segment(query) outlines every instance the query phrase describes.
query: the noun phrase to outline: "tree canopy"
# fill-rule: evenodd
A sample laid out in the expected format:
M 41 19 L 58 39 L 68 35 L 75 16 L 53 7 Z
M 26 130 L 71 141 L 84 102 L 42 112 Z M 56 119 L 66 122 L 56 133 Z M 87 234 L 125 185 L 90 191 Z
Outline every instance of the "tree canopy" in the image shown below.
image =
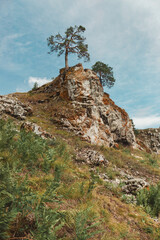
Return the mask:
M 88 45 L 83 43 L 87 39 L 83 36 L 82 35 L 83 33 L 86 29 L 82 26 L 76 26 L 76 25 L 73 27 L 69 27 L 65 32 L 64 36 L 58 33 L 58 34 L 54 36 L 52 35 L 47 39 L 49 48 L 50 48 L 50 52 L 48 53 L 57 52 L 57 55 L 60 56 L 64 53 L 65 55 L 65 68 L 67 69 L 69 68 L 68 61 L 68 56 L 70 53 L 77 54 L 78 58 L 84 58 L 85 61 L 91 60 L 88 52 Z
M 109 88 L 113 87 L 113 86 L 115 82 L 115 77 L 114 79 L 112 68 L 102 62 L 98 61 L 92 66 L 92 70 L 97 73 L 98 76 L 102 85 L 103 86 L 107 86 Z

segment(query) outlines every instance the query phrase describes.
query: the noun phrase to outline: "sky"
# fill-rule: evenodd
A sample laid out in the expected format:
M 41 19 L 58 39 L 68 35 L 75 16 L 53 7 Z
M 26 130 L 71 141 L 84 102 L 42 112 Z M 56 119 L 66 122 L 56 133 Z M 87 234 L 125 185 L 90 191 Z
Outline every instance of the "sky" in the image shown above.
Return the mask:
M 110 89 L 106 88 L 104 89 L 118 106 L 125 109 L 134 123 L 136 128 L 145 128 L 160 127 L 160 13 L 160 0 L 56 0 L 0 0 L 0 95 L 16 92 L 25 92 L 30 90 L 36 82 L 41 85 L 51 80 L 59 74 L 59 69 L 64 67 L 64 56 L 57 57 L 56 53 L 48 54 L 47 38 L 58 33 L 62 35 L 69 26 L 82 25 L 87 29 L 84 34 L 90 55 L 90 62 L 83 62 L 83 59 L 78 60 L 76 56 L 69 56 L 69 65 L 72 66 L 80 62 L 83 64 L 84 68 L 91 68 L 96 61 L 101 61 L 113 68 L 114 76 L 116 80 L 115 85 Z

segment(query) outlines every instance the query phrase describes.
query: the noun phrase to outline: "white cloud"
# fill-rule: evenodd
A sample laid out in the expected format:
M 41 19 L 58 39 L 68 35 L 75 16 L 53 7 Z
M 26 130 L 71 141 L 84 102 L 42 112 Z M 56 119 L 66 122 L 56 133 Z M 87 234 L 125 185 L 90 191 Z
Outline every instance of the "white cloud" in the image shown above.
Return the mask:
M 152 116 L 142 117 L 137 117 L 133 118 L 133 122 L 134 122 L 136 128 L 141 129 L 149 128 L 154 127 L 160 127 L 160 116 L 156 115 L 150 115 Z
M 15 53 L 19 53 L 19 56 L 26 52 L 31 42 L 32 41 L 24 42 L 20 42 L 20 38 L 24 36 L 24 34 L 19 33 L 15 33 L 13 34 L 7 35 L 3 37 L 1 37 L 0 42 L 0 68 L 4 70 L 16 72 L 20 71 L 23 67 L 23 63 L 22 62 L 18 62 L 17 59 L 15 61 Z
M 38 86 L 42 86 L 42 85 L 47 83 L 53 80 L 49 79 L 45 78 L 47 77 L 44 78 L 32 77 L 33 76 L 29 77 L 28 82 L 30 87 L 33 87 L 35 82 L 36 84 L 37 82 Z
M 15 33 L 16 34 L 11 34 L 6 36 L 2 38 L 1 37 L 0 44 L 0 56 L 4 56 L 3 55 L 8 53 L 9 46 L 13 46 L 14 42 L 14 41 L 23 36 L 23 34 Z M 10 48 L 11 49 L 12 49 L 13 52 L 14 50 L 15 49 Z
M 121 105 L 125 109 L 130 112 L 130 115 L 135 116 L 136 127 L 141 128 L 155 126 L 159 126 L 159 118 L 160 114 L 159 109 L 160 100 L 159 95 L 160 83 L 159 79 L 160 73 L 160 54 L 159 56 L 160 48 L 160 0 L 106 0 L 108 1 L 100 0 L 39 0 L 21 0 L 21 4 L 16 3 L 8 4 L 6 3 L 11 0 L 5 0 L 3 6 L 0 10 L 0 19 L 2 23 L 0 27 L 0 31 L 2 36 L 0 40 L 0 67 L 4 70 L 11 70 L 18 73 L 22 72 L 22 76 L 26 72 L 26 76 L 41 76 L 41 69 L 32 67 L 32 62 L 38 66 L 43 66 L 45 71 L 49 65 L 45 65 L 43 61 L 48 61 L 41 52 L 47 52 L 46 38 L 51 34 L 55 34 L 59 32 L 63 34 L 67 27 L 82 24 L 86 29 L 85 35 L 89 48 L 89 52 L 91 55 L 91 61 L 87 67 L 89 67 L 99 60 L 108 64 L 113 67 L 116 83 L 113 89 L 107 90 L 116 100 L 116 104 Z M 31 77 L 27 80 L 31 88 L 36 81 L 40 85 L 50 81 L 46 78 Z M 55 58 L 54 66 L 51 66 L 51 74 L 57 71 L 63 58 Z M 8 29 L 9 35 L 3 38 L 4 29 Z M 20 56 L 17 61 L 14 57 L 15 53 Z M 69 61 L 75 64 L 76 57 L 73 62 L 70 55 Z M 21 37 L 21 33 L 26 33 L 22 41 Z M 42 51 L 36 52 L 39 46 Z M 19 33 L 14 33 L 15 30 L 19 29 Z M 10 13 L 11 18 L 7 19 Z M 26 51 L 29 55 L 25 56 Z M 32 47 L 30 53 L 28 50 Z M 9 31 L 12 27 L 13 31 Z M 48 76 L 46 72 L 44 76 Z

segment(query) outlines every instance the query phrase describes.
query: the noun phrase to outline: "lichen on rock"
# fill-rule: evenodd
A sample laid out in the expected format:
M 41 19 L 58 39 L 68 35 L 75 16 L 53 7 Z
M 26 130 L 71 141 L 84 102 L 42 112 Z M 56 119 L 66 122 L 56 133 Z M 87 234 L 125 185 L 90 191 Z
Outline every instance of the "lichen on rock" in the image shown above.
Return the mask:
M 27 115 L 31 115 L 32 113 L 32 109 L 28 106 L 25 104 L 24 104 L 18 100 L 14 97 L 7 95 L 3 96 L 0 96 L 0 115 L 7 114 L 17 118 L 23 120 L 25 119 Z
M 75 160 L 78 162 L 83 162 L 89 165 L 94 166 L 104 165 L 107 166 L 109 162 L 108 161 L 101 153 L 95 150 L 89 148 L 85 148 L 77 151 Z
M 149 187 L 149 184 L 144 180 L 140 178 L 134 178 L 124 181 L 124 186 L 122 187 L 122 191 L 126 193 L 127 194 L 131 194 L 136 195 L 138 191 L 144 188 L 145 188 Z
M 139 143 L 142 147 L 142 149 L 145 149 L 149 151 L 154 152 L 158 154 L 160 154 L 160 128 L 154 128 L 156 129 L 150 128 L 142 130 L 138 130 L 138 134 L 137 138 L 139 142 Z
M 60 75 L 51 83 L 44 86 L 39 91 L 51 92 L 56 95 L 69 102 L 70 106 L 68 107 L 72 109 L 73 114 L 68 115 L 68 111 L 62 115 L 60 111 L 55 113 L 53 117 L 56 121 L 60 123 L 63 127 L 74 132 L 79 135 L 86 140 L 94 144 L 109 146 L 113 146 L 117 143 L 122 143 L 128 145 L 135 145 L 135 137 L 132 125 L 128 115 L 125 111 L 116 105 L 110 98 L 108 94 L 104 93 L 103 88 L 96 73 L 91 70 L 87 69 L 83 69 L 83 66 L 81 64 L 77 64 L 76 66 L 69 68 L 66 72 L 64 68 L 60 70 Z
M 43 130 L 41 127 L 34 123 L 27 121 L 26 121 L 22 123 L 21 128 L 22 129 L 23 129 L 27 132 L 33 132 L 37 135 L 43 138 L 43 139 L 47 139 L 48 138 L 53 139 L 54 137 L 49 133 Z

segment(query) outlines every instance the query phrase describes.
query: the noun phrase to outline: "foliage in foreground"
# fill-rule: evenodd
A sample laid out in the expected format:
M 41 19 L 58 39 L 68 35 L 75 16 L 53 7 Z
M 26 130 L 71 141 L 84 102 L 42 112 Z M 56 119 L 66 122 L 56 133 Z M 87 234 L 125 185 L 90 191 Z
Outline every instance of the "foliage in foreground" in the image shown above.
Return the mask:
M 85 240 L 89 239 L 95 235 L 95 234 L 99 233 L 99 231 L 95 231 L 95 228 L 99 225 L 99 222 L 94 222 L 96 223 L 92 224 L 93 218 L 92 221 L 88 221 L 89 210 L 91 209 L 85 209 L 87 210 L 80 211 L 76 214 L 75 221 L 76 236 L 76 240 Z M 94 231 L 92 231 L 93 229 Z
M 139 192 L 137 196 L 137 204 L 140 205 L 144 206 L 145 209 L 147 213 L 152 214 L 150 215 L 158 217 L 160 214 L 160 183 L 154 186 L 155 185 L 152 185 L 150 187 L 148 191 L 148 189 L 144 189 Z
M 61 184 L 61 177 L 63 173 L 63 166 L 58 165 L 57 159 L 61 158 L 65 161 L 68 160 L 68 154 L 65 145 L 52 140 L 44 140 L 38 136 L 30 132 L 28 133 L 23 130 L 17 131 L 14 125 L 9 121 L 7 122 L 0 120 L 0 145 L 1 149 L 0 156 L 0 231 L 0 240 L 13 239 L 19 239 L 21 238 L 39 240 L 53 240 L 58 239 L 57 234 L 66 224 L 64 215 L 60 210 L 62 196 L 57 193 L 57 189 Z M 78 240 L 85 240 L 98 233 L 93 230 L 94 226 L 90 220 L 88 223 L 88 208 L 83 211 L 79 211 L 73 220 L 75 228 L 74 237 Z M 40 180 L 42 176 L 42 182 L 37 184 L 32 180 L 38 176 Z

